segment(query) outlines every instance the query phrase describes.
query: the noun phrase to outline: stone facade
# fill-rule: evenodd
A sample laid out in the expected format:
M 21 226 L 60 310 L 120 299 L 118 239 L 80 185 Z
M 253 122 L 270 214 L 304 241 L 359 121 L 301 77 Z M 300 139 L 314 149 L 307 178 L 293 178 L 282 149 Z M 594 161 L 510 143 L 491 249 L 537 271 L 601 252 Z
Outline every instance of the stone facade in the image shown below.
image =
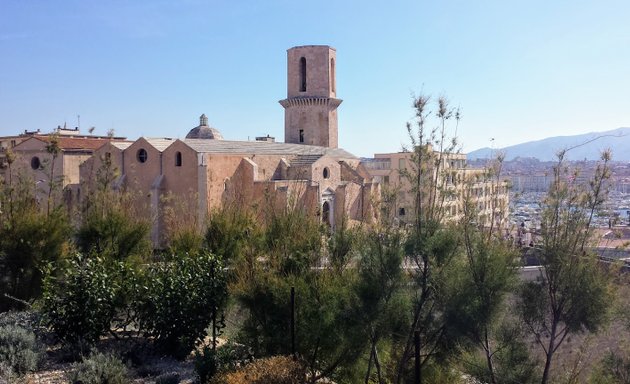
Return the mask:
M 153 224 L 151 236 L 156 246 L 163 245 L 167 229 L 166 211 L 175 212 L 179 215 L 188 215 L 188 221 L 201 225 L 212 210 L 228 204 L 234 204 L 263 211 L 267 208 L 278 209 L 295 206 L 321 218 L 326 223 L 333 227 L 344 218 L 352 222 L 371 220 L 375 217 L 368 203 L 373 200 L 378 192 L 378 186 L 372 183 L 369 174 L 360 164 L 359 159 L 341 149 L 260 141 L 245 142 L 201 139 L 186 139 L 182 140 L 141 138 L 124 148 L 114 143 L 102 147 L 82 167 L 83 178 L 94 174 L 94 170 L 106 155 L 118 170 L 121 187 L 132 192 L 138 212 L 151 220 Z M 90 181 L 85 179 L 83 185 L 89 185 Z
M 63 197 L 69 205 L 75 204 L 79 197 L 80 191 L 81 173 L 80 169 L 81 165 L 92 158 L 94 153 L 101 147 L 115 140 L 122 142 L 122 138 L 117 138 L 90 136 L 77 136 L 41 135 L 37 134 L 29 137 L 20 142 L 11 149 L 15 156 L 15 160 L 11 167 L 13 175 L 24 174 L 29 176 L 35 184 L 40 200 L 47 196 L 51 183 L 58 187 L 59 193 L 63 192 Z M 47 149 L 52 140 L 56 141 L 59 151 L 55 158 Z M 0 176 L 6 178 L 7 167 L 0 167 L 3 172 Z
M 294 47 L 287 51 L 288 65 L 287 76 L 287 98 L 279 102 L 285 109 L 285 142 L 336 148 L 338 147 L 338 128 L 337 107 L 341 104 L 342 100 L 336 98 L 336 52 L 334 48 L 328 46 L 311 45 Z

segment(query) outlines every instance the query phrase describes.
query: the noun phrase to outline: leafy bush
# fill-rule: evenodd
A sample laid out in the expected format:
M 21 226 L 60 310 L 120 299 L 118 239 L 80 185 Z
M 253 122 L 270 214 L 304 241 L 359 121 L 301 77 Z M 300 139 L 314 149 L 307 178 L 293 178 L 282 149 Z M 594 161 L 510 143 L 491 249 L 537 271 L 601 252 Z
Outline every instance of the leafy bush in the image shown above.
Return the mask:
M 73 368 L 68 375 L 69 382 L 73 384 L 100 384 L 104 383 L 111 384 L 126 384 L 130 382 L 128 375 L 128 370 L 121 360 L 112 355 L 97 353 L 79 363 L 74 364 Z
M 206 383 L 219 372 L 223 372 L 234 371 L 252 362 L 253 356 L 249 347 L 229 341 L 227 343 L 217 348 L 216 353 L 210 346 L 206 346 L 200 351 L 195 352 L 194 357 L 194 364 L 199 383 Z
M 321 256 L 322 241 L 322 234 L 320 230 L 320 223 L 307 213 L 301 210 L 296 209 L 280 213 L 269 212 L 264 233 L 265 248 L 271 262 L 282 274 L 294 274 L 299 275 L 305 273 L 318 262 Z
M 55 209 L 48 215 L 42 214 L 37 206 L 27 205 L 25 201 L 24 204 L 15 206 L 15 212 L 12 216 L 7 209 L 0 211 L 0 312 L 12 309 L 21 309 L 25 307 L 24 303 L 40 296 L 42 281 L 41 267 L 49 262 L 55 262 L 63 257 L 70 230 L 69 220 L 63 210 Z M 0 205 L 6 207 L 3 202 L 0 198 Z M 13 298 L 3 295 L 8 294 Z
M 86 193 L 82 210 L 82 221 L 76 233 L 76 242 L 79 250 L 86 254 L 92 252 L 102 255 L 106 255 L 117 260 L 138 260 L 151 253 L 151 244 L 149 238 L 150 222 L 138 215 L 131 194 L 123 191 L 114 190 L 113 186 L 115 181 L 120 175 L 120 171 L 112 162 L 110 157 L 104 156 L 100 160 L 101 165 L 95 171 L 85 185 Z
M 134 303 L 139 329 L 147 336 L 153 337 L 157 346 L 167 353 L 179 358 L 185 358 L 206 334 L 206 328 L 211 324 L 214 307 L 218 311 L 222 310 L 227 296 L 226 278 L 220 260 L 210 253 L 204 252 L 197 256 L 182 255 L 174 257 L 173 261 L 153 264 L 143 275 L 138 299 Z
M 301 364 L 290 357 L 282 356 L 276 356 L 255 361 L 239 370 L 218 375 L 209 383 L 216 384 L 299 384 L 304 382 L 306 370 Z
M 115 209 L 111 209 L 104 215 L 100 215 L 94 212 L 87 213 L 84 223 L 79 229 L 77 233 L 77 244 L 84 253 L 94 252 L 100 254 L 106 254 L 117 260 L 125 260 L 132 257 L 141 258 L 146 254 L 150 252 L 151 246 L 148 237 L 150 226 L 148 222 L 136 219 L 127 212 L 118 207 Z
M 296 329 L 301 331 L 296 332 L 296 352 L 303 356 L 308 356 L 312 365 L 311 369 L 323 372 L 329 372 L 339 367 L 350 367 L 355 363 L 364 350 L 367 339 L 353 307 L 353 293 L 348 287 L 352 277 L 348 274 L 335 274 L 329 270 L 305 273 L 301 276 L 274 276 L 267 272 L 259 272 L 251 279 L 239 281 L 238 286 L 234 285 L 234 293 L 239 303 L 249 312 L 236 339 L 242 343 L 250 346 L 257 357 L 289 354 L 291 350 L 290 323 L 291 314 L 290 299 L 291 288 L 295 286 L 296 302 Z
M 242 344 L 239 344 L 230 341 L 217 348 L 216 354 L 219 370 L 224 371 L 229 371 L 238 369 L 250 363 L 254 360 L 254 357 L 250 347 Z
M 256 221 L 252 215 L 246 210 L 239 206 L 227 205 L 221 209 L 213 211 L 210 216 L 205 235 L 205 244 L 211 252 L 222 257 L 227 263 L 236 260 L 242 255 L 247 244 L 253 242 L 257 236 L 257 226 Z
M 125 269 L 122 263 L 114 262 L 109 262 L 98 256 L 86 257 L 78 253 L 69 263 L 68 267 L 63 271 L 61 279 L 55 279 L 52 269 L 48 271 L 44 281 L 44 290 L 42 312 L 45 321 L 53 330 L 59 339 L 70 344 L 83 343 L 92 344 L 110 329 L 110 324 L 115 313 L 117 300 L 122 288 L 123 279 L 121 277 Z
M 0 364 L 5 366 L 5 370 L 8 369 L 20 375 L 30 371 L 34 371 L 37 367 L 41 356 L 41 347 L 36 338 L 35 333 L 22 327 L 14 325 L 6 325 L 0 327 Z
M 627 355 L 615 353 L 611 351 L 608 351 L 601 360 L 598 365 L 593 371 L 590 376 L 589 383 L 594 384 L 625 383 L 630 382 L 630 360 Z

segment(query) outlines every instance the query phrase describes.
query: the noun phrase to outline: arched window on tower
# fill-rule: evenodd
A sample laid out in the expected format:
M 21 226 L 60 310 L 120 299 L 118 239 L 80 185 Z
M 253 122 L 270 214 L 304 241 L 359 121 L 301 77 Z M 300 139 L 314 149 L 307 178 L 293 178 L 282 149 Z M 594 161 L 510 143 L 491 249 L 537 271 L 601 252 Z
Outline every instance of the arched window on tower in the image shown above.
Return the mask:
M 330 63 L 330 67 L 331 87 L 333 93 L 335 93 L 336 92 L 335 87 L 336 89 L 335 80 L 335 62 L 334 58 L 331 58 Z
M 301 93 L 306 91 L 306 61 L 305 57 L 301 57 L 300 62 L 300 89 Z
M 177 153 L 176 151 L 175 162 L 175 166 L 179 166 L 178 167 L 182 166 L 182 153 L 178 151 Z

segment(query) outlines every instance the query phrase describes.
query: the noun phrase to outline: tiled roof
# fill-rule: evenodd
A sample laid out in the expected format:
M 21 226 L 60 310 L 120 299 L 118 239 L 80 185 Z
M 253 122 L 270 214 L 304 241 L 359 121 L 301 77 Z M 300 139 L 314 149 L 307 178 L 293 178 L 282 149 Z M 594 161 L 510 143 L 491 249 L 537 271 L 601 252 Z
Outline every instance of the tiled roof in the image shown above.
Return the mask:
M 122 150 L 123 150 L 127 148 L 134 143 L 130 141 L 125 141 L 117 142 L 119 141 L 114 141 L 110 143 L 115 147 Z
M 235 141 L 215 140 L 193 139 L 183 139 L 185 143 L 196 151 L 202 153 L 214 153 L 241 154 L 245 155 L 250 154 L 288 155 L 300 155 L 321 156 L 326 155 L 340 158 L 355 159 L 356 157 L 350 153 L 342 149 L 306 145 L 258 141 Z
M 175 140 L 176 139 L 170 138 L 145 138 L 147 137 L 143 138 L 151 145 L 155 148 L 160 152 L 162 152 L 172 144 Z
M 65 137 L 56 137 L 57 142 L 59 146 L 62 150 L 95 150 L 99 148 L 108 142 L 113 141 L 105 138 L 87 138 Z M 39 136 L 35 138 L 48 143 L 55 137 L 51 136 Z
M 297 157 L 291 160 L 290 161 L 290 165 L 294 167 L 298 167 L 309 166 L 311 165 L 319 159 L 323 155 L 298 155 Z

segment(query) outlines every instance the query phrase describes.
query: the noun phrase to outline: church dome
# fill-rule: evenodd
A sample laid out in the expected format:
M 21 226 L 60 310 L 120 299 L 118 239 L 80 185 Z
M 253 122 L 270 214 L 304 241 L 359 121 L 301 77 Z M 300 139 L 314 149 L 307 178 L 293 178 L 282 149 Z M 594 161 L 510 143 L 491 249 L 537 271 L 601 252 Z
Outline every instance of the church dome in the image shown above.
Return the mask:
M 221 133 L 215 128 L 208 125 L 208 120 L 205 114 L 200 115 L 200 125 L 190 130 L 188 134 L 186 135 L 186 139 L 206 139 L 223 140 Z

